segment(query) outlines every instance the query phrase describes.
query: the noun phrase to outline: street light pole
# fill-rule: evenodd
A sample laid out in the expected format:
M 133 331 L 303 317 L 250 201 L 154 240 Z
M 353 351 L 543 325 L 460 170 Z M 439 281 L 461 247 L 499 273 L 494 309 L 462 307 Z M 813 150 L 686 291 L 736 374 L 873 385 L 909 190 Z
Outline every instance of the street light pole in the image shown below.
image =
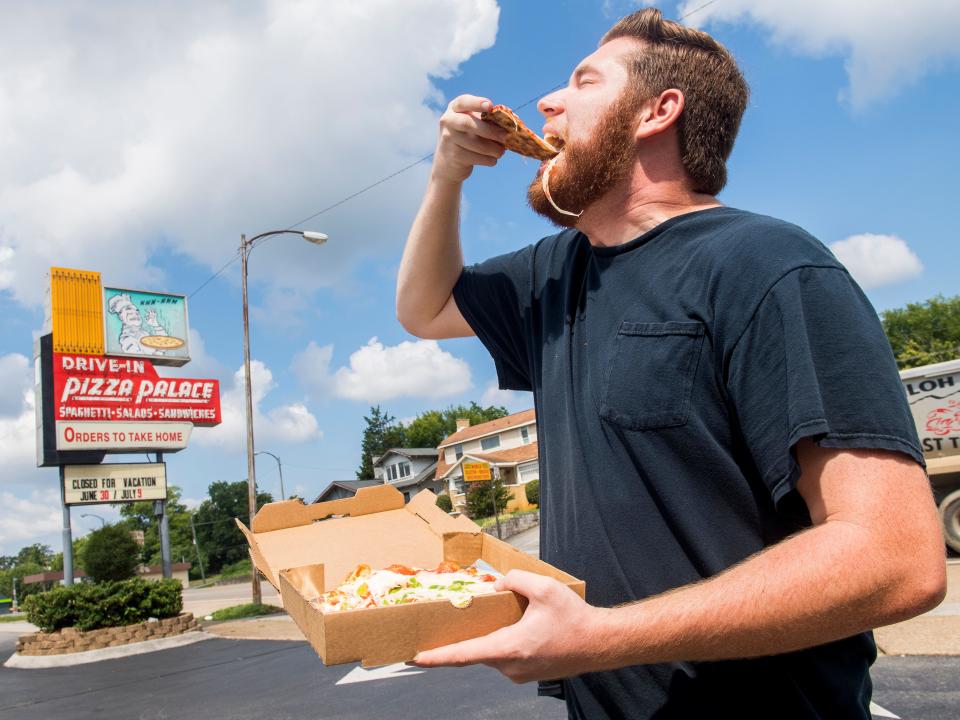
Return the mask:
M 280 458 L 276 455 L 271 452 L 267 451 L 256 451 L 254 455 L 265 454 L 272 456 L 276 461 L 278 466 L 279 480 L 280 484 L 281 500 L 285 500 L 287 499 L 285 494 L 283 482 L 282 471 L 282 466 Z
M 245 234 L 241 234 L 240 254 L 241 258 L 243 320 L 243 348 L 245 383 L 248 485 L 248 502 L 249 524 L 252 529 L 256 509 L 256 478 L 255 474 L 252 387 L 250 360 L 248 289 L 248 257 L 257 241 L 273 235 L 286 234 L 296 234 L 315 244 L 322 244 L 328 239 L 326 234 L 316 232 L 285 229 L 262 233 L 247 240 Z M 252 568 L 252 603 L 261 604 L 262 597 L 259 576 L 256 568 Z
M 101 528 L 105 526 L 106 522 L 104 518 L 96 514 L 90 513 L 81 513 L 80 518 L 93 517 L 101 521 Z
M 256 512 L 256 487 L 254 453 L 253 415 L 249 339 L 248 279 L 248 258 L 252 242 L 248 243 L 245 235 L 241 234 L 241 258 L 243 321 L 243 344 L 245 387 L 248 484 L 248 495 L 249 527 L 253 527 L 253 519 Z M 257 569 L 252 567 L 252 603 L 261 604 L 262 597 L 260 582 Z

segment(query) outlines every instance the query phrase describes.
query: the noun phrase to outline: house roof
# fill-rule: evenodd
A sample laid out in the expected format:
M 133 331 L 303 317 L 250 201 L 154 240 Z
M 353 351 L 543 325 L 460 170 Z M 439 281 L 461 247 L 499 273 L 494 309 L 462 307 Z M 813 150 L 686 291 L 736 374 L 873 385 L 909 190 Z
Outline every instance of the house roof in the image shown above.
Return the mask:
M 387 483 L 398 488 L 403 488 L 412 486 L 436 479 L 435 474 L 437 463 L 435 461 L 425 468 L 415 476 L 411 478 L 406 478 L 397 482 Z
M 371 486 L 384 484 L 379 480 L 355 480 L 351 481 L 333 481 L 311 502 L 315 503 L 323 501 L 335 488 L 339 488 L 350 491 L 355 494 L 358 489 Z
M 410 458 L 419 457 L 432 457 L 437 455 L 437 448 L 390 448 L 381 455 L 376 458 L 373 462 L 374 466 L 380 464 L 386 457 L 392 453 Z
M 452 464 L 445 463 L 442 456 L 438 464 L 436 476 L 438 480 L 445 477 L 466 459 L 477 460 L 499 466 L 511 466 L 538 459 L 538 442 L 495 452 L 481 453 L 466 453 L 456 462 Z
M 498 433 L 510 428 L 531 424 L 536 422 L 535 410 L 533 408 L 516 413 L 491 421 L 468 427 L 454 433 L 443 440 L 437 448 L 439 450 L 451 445 Z

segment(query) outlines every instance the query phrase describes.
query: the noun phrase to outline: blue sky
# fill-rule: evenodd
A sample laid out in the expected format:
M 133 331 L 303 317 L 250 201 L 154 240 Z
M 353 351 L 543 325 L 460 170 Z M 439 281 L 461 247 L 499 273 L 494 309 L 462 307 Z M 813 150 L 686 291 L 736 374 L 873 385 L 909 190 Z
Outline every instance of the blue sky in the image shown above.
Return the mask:
M 226 422 L 218 429 L 196 429 L 190 449 L 167 457 L 169 478 L 197 503 L 211 481 L 247 477 L 237 372 L 242 362 L 239 262 L 196 291 L 234 255 L 241 235 L 289 226 L 432 152 L 438 115 L 453 96 L 470 91 L 516 107 L 562 83 L 615 19 L 640 5 L 626 0 L 530 2 L 482 0 L 335 1 L 319 2 L 164 4 L 163 8 L 104 2 L 81 13 L 68 3 L 47 3 L 7 17 L 0 27 L 0 365 L 5 372 L 0 411 L 0 554 L 36 541 L 59 547 L 57 472 L 33 467 L 32 340 L 42 330 L 44 273 L 51 264 L 102 271 L 106 284 L 191 294 L 189 305 L 196 359 L 179 374 L 221 379 Z M 960 19 L 960 9 L 935 0 L 904 4 L 813 0 L 803 5 L 769 0 L 717 0 L 686 19 L 712 33 L 736 55 L 753 92 L 731 163 L 724 203 L 793 220 L 831 246 L 862 283 L 878 310 L 960 292 L 954 259 L 958 244 L 950 210 L 959 151 L 954 129 L 960 112 L 960 57 L 949 31 Z M 333 479 L 351 479 L 358 464 L 364 413 L 377 402 L 398 418 L 471 400 L 529 408 L 530 396 L 496 391 L 492 363 L 476 339 L 423 343 L 405 333 L 394 317 L 395 276 L 404 241 L 428 175 L 426 162 L 299 226 L 329 233 L 330 243 L 317 249 L 290 235 L 270 239 L 251 258 L 252 345 L 258 401 L 257 445 L 282 457 L 286 490 L 312 498 Z M 479 168 L 465 187 L 462 236 L 468 263 L 521 247 L 552 231 L 525 207 L 525 190 L 537 163 L 508 155 L 494 169 Z M 258 459 L 259 486 L 278 495 L 276 464 L 268 457 Z M 654 3 L 676 18 L 704 3 Z M 518 112 L 538 130 L 542 124 L 532 103 Z M 98 524 L 73 513 L 77 535 Z M 105 506 L 90 510 L 111 519 L 117 513 Z

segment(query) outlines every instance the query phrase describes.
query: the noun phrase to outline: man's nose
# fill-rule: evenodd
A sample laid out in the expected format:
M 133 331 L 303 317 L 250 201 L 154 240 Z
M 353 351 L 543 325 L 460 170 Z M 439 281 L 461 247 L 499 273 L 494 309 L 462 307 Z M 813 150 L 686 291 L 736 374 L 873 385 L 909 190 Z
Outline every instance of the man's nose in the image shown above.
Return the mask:
M 559 114 L 563 111 L 562 91 L 555 91 L 545 96 L 538 101 L 537 107 L 540 112 L 547 117 L 552 117 Z

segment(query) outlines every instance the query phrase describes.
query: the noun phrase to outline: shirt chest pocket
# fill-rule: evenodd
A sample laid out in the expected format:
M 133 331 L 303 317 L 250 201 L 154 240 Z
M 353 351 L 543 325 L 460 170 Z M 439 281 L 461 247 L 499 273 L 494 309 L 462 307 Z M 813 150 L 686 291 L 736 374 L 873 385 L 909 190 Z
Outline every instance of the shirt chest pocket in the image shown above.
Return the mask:
M 684 425 L 687 421 L 695 374 L 699 363 L 704 334 L 704 324 L 693 322 L 638 323 L 624 321 L 619 328 L 611 354 L 601 394 L 600 414 L 603 419 L 629 430 L 644 430 Z

